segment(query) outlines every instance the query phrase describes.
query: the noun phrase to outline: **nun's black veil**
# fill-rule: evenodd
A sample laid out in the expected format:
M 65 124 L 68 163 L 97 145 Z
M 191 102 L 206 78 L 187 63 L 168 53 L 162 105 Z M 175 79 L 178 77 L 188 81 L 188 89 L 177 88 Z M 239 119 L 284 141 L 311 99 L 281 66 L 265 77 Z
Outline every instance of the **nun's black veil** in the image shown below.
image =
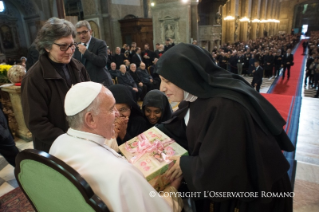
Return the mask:
M 250 113 L 254 119 L 263 130 L 265 132 L 269 130 L 272 135 L 274 135 L 281 149 L 287 151 L 293 151 L 294 147 L 283 129 L 285 121 L 278 112 L 263 96 L 258 93 L 241 77 L 239 75 L 233 74 L 217 66 L 214 62 L 209 52 L 195 45 L 181 43 L 169 49 L 158 61 L 156 67 L 156 72 L 182 89 L 200 98 L 222 97 L 236 101 L 245 107 Z
M 113 94 L 114 97 L 116 101 L 116 103 L 121 104 L 126 104 L 130 107 L 131 111 L 127 128 L 127 131 L 125 136 L 123 140 L 117 137 L 117 141 L 119 145 L 120 145 L 126 141 L 127 141 L 143 132 L 148 129 L 147 128 L 147 123 L 138 105 L 134 100 L 133 95 L 130 88 L 124 85 L 117 84 L 109 87 L 108 88 Z
M 158 90 L 152 90 L 148 92 L 144 98 L 142 108 L 142 110 L 145 116 L 145 106 L 154 107 L 156 107 L 160 109 L 162 113 L 162 115 L 158 122 L 159 123 L 166 121 L 171 118 L 172 114 L 172 109 L 170 104 L 165 94 L 162 92 Z

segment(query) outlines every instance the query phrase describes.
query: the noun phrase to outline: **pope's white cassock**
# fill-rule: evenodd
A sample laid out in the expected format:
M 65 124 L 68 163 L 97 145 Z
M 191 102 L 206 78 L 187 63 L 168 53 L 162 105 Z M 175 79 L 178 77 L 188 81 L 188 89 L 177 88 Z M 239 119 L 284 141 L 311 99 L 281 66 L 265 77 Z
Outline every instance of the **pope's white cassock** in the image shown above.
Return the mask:
M 170 197 L 162 198 L 156 193 L 156 197 L 150 197 L 150 192 L 156 192 L 152 186 L 147 182 L 143 175 L 138 169 L 128 162 L 108 146 L 104 144 L 106 140 L 102 136 L 72 129 L 70 128 L 67 133 L 60 136 L 54 141 L 49 153 L 65 162 L 74 169 L 89 183 L 95 194 L 100 197 L 111 211 L 119 212 L 130 211 L 138 212 L 161 211 L 173 211 L 173 202 Z

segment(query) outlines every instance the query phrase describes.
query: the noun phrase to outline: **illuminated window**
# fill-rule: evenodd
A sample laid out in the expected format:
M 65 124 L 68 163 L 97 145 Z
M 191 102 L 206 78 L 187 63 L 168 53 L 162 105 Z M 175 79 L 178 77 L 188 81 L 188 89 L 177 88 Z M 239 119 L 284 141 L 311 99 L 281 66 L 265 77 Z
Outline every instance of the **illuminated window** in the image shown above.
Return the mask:
M 3 12 L 5 9 L 4 2 L 2 1 L 0 1 L 0 12 Z

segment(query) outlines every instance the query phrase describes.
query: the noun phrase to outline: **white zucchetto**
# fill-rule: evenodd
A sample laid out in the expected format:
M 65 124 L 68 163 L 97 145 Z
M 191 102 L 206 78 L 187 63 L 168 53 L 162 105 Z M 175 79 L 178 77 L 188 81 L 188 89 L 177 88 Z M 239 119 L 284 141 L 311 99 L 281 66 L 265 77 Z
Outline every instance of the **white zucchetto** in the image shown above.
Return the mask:
M 69 91 L 67 92 L 64 105 L 66 115 L 69 116 L 73 116 L 87 108 L 94 100 L 98 95 L 100 92 L 102 88 L 102 84 L 93 82 L 91 81 L 87 81 L 89 82 L 84 82 L 78 83 L 71 87 Z

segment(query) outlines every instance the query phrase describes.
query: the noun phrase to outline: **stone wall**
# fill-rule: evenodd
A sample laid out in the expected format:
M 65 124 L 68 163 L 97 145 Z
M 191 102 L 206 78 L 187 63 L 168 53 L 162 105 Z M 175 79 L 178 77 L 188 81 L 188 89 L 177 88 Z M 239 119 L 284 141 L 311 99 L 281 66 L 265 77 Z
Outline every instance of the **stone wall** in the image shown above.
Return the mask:
M 181 42 L 190 43 L 191 41 L 191 7 L 190 3 L 185 3 L 185 4 L 180 1 L 172 0 L 163 0 L 161 1 L 157 1 L 156 7 L 152 7 L 153 27 L 154 43 L 165 43 L 165 38 L 172 38 L 176 44 Z

